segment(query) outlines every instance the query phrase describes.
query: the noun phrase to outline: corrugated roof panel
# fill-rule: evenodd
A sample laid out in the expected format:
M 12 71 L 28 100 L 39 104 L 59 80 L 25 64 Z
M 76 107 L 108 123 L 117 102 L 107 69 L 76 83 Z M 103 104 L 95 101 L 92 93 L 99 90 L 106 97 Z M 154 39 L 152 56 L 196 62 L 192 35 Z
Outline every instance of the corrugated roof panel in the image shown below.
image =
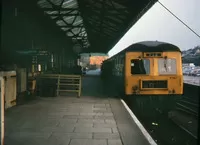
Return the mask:
M 62 6 L 62 8 L 78 8 L 78 4 L 76 0 L 65 0 L 65 1 Z
M 76 17 L 74 16 L 64 16 L 63 18 L 68 24 L 72 24 L 74 20 Z
M 115 7 L 116 8 L 128 8 L 120 4 L 113 1 L 111 1 L 111 5 Z
M 60 28 L 64 31 L 66 31 L 70 29 L 72 28 L 67 27 L 69 28 L 64 27 Z
M 58 16 L 52 16 L 49 18 L 54 19 L 58 18 L 56 17 Z
M 79 33 L 80 32 L 80 28 L 73 28 L 72 31 L 75 35 Z
M 83 24 L 83 20 L 81 19 L 77 20 L 76 19 L 76 23 L 75 21 L 73 25 L 76 26 L 82 24 Z
M 158 0 L 141 0 L 137 2 L 133 0 L 38 0 L 38 5 L 52 18 L 54 18 L 55 23 L 65 32 L 67 36 L 71 37 L 73 42 L 75 42 L 74 40 L 77 40 L 76 42 L 82 42 L 86 47 L 89 44 L 88 39 L 89 37 L 92 47 L 97 51 L 107 51 L 122 35 L 127 29 L 127 25 L 131 26 Z M 87 27 L 88 32 L 83 26 Z M 76 39 L 81 39 L 81 41 L 78 40 Z
M 75 14 L 73 15 L 79 14 L 79 11 L 78 10 L 75 10 L 71 11 L 60 11 L 60 14 Z
M 47 0 L 58 6 L 61 5 L 62 0 Z
M 82 40 L 83 41 L 89 43 L 87 39 L 88 38 L 83 38 L 83 37 L 88 36 L 84 28 L 83 30 L 83 20 L 81 16 L 80 17 L 80 12 L 79 12 L 77 0 L 40 0 L 38 3 L 38 5 L 42 8 L 52 8 L 52 12 L 51 9 L 44 9 L 46 10 L 45 13 L 49 15 L 52 19 L 56 19 L 56 24 L 60 26 L 61 29 L 65 32 L 66 32 L 66 35 L 73 38 L 74 40 L 74 36 L 78 38 L 75 39 L 81 39 L 82 36 Z
M 66 26 L 66 25 L 63 20 L 58 20 L 56 23 L 57 25 L 62 26 Z
M 68 35 L 66 36 L 74 36 L 74 34 L 73 33 L 68 31 L 66 34 Z
M 59 14 L 58 11 L 45 11 L 46 14 Z
M 37 4 L 42 8 L 52 8 L 52 5 L 48 2 L 45 0 L 40 0 L 40 2 L 39 0 Z

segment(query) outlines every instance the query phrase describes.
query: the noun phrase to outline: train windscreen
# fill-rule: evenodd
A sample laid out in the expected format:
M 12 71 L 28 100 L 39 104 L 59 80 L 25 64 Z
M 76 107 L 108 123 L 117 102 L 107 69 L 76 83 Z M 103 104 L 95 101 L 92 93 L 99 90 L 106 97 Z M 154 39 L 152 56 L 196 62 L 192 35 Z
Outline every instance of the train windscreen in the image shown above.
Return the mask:
M 132 59 L 131 62 L 131 74 L 134 74 L 132 75 L 137 74 L 143 74 L 148 75 L 150 72 L 150 60 L 148 59 Z
M 176 74 L 177 73 L 176 64 L 176 59 L 171 58 L 167 59 L 162 58 L 158 59 L 158 70 L 159 74 L 163 75 L 164 74 Z

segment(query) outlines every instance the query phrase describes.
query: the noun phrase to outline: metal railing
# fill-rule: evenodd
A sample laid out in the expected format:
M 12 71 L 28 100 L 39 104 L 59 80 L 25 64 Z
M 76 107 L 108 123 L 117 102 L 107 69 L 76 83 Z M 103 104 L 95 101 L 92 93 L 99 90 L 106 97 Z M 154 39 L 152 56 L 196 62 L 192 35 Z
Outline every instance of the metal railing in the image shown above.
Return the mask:
M 81 75 L 73 75 L 57 74 L 43 74 L 39 76 L 39 78 L 52 79 L 56 79 L 57 81 L 56 85 L 57 87 L 56 94 L 57 96 L 61 96 L 61 92 L 74 92 L 78 93 L 78 97 L 82 96 L 81 95 L 81 83 L 82 85 L 81 79 Z

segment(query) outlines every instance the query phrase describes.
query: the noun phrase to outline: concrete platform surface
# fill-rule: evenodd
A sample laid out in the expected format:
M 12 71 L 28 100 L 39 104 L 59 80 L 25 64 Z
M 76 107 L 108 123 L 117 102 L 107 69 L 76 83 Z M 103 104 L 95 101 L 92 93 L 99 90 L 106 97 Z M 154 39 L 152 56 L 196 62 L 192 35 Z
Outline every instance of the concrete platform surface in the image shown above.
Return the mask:
M 200 77 L 192 76 L 184 76 L 184 83 L 187 83 L 188 84 L 200 86 Z
M 61 97 L 43 98 L 39 98 L 27 104 L 15 107 L 12 108 L 6 111 L 5 122 L 5 131 L 6 129 L 5 138 L 5 145 L 150 145 L 146 139 L 135 123 L 132 119 L 127 111 L 121 102 L 118 98 L 95 97 L 83 96 L 81 98 L 71 97 Z

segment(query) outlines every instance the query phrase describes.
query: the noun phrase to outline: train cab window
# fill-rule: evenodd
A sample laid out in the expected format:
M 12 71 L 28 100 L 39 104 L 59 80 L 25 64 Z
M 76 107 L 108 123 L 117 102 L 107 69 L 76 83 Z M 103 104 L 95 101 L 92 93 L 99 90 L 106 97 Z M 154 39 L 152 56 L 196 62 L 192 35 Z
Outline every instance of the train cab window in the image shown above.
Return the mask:
M 172 59 L 172 58 L 167 59 L 161 58 L 163 59 L 159 59 L 158 62 L 158 70 L 159 74 L 163 75 L 164 74 L 176 74 L 176 70 L 177 72 L 176 67 L 176 59 Z
M 131 74 L 134 74 L 132 75 L 137 74 L 149 74 L 150 72 L 150 60 L 148 59 L 140 59 L 142 60 L 136 59 L 132 59 L 131 62 Z

